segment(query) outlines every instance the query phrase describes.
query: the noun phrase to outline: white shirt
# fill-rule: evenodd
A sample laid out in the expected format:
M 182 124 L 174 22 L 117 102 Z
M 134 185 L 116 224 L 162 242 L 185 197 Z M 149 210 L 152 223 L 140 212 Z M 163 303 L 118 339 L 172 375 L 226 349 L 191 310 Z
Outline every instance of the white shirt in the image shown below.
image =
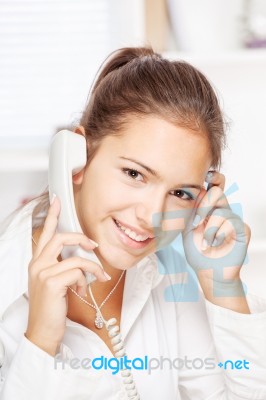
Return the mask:
M 266 307 L 263 300 L 247 298 L 254 314 L 242 314 L 216 306 L 205 300 L 199 291 L 197 301 L 187 301 L 195 291 L 196 285 L 187 284 L 187 273 L 183 273 L 185 261 L 170 245 L 144 259 L 126 272 L 121 318 L 121 332 L 124 342 L 128 359 L 148 357 L 155 365 L 161 357 L 170 359 L 164 361 L 164 368 L 151 370 L 131 369 L 141 400 L 179 400 L 215 400 L 266 399 Z M 73 369 L 69 360 L 74 358 L 91 359 L 102 356 L 108 359 L 114 357 L 109 349 L 96 333 L 81 325 L 67 318 L 65 333 L 60 351 L 61 360 L 66 360 L 64 370 L 60 362 L 55 366 L 55 359 L 27 339 L 24 335 L 27 327 L 28 309 L 27 283 L 28 279 L 28 265 L 32 255 L 31 235 L 32 231 L 32 214 L 33 202 L 15 214 L 0 237 L 0 340 L 4 346 L 6 355 L 2 369 L 1 400 L 101 400 L 111 400 L 126 399 L 126 393 L 120 373 L 112 374 L 112 370 L 79 368 Z M 229 359 L 235 361 L 244 359 L 249 362 L 249 368 L 235 369 L 219 367 L 218 362 L 224 362 Z M 167 302 L 164 297 L 165 290 L 172 290 L 176 297 Z M 202 362 L 209 364 L 211 358 L 212 368 L 199 368 Z M 180 368 L 185 359 L 189 368 Z M 175 358 L 176 367 L 168 368 Z

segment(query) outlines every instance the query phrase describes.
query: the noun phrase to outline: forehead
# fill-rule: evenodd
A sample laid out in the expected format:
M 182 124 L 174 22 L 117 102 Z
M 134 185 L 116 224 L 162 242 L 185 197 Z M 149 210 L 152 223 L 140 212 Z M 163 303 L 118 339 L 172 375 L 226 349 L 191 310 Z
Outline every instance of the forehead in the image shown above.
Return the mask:
M 126 125 L 120 135 L 110 135 L 105 137 L 102 142 L 101 147 L 103 152 L 108 152 L 111 157 L 120 157 L 133 158 L 140 161 L 159 172 L 165 173 L 170 170 L 180 174 L 190 172 L 195 174 L 198 169 L 200 175 L 210 168 L 211 159 L 208 138 L 203 132 L 196 132 L 186 128 L 177 126 L 161 118 L 148 116 L 148 117 L 131 119 Z

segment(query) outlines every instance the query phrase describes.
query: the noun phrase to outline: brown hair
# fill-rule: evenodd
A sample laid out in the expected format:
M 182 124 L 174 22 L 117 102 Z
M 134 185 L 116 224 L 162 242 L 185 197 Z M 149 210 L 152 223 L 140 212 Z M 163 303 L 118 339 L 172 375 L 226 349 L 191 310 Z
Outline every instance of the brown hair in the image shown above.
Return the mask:
M 119 134 L 131 116 L 157 115 L 176 125 L 203 132 L 208 136 L 212 158 L 212 168 L 220 167 L 221 161 L 221 152 L 225 144 L 225 125 L 216 94 L 205 76 L 190 64 L 183 61 L 171 61 L 154 52 L 151 48 L 140 47 L 138 48 L 124 48 L 115 52 L 106 60 L 92 89 L 88 104 L 82 116 L 80 123 L 85 129 L 86 135 L 91 144 L 89 160 L 93 157 L 100 141 L 105 136 L 111 134 Z

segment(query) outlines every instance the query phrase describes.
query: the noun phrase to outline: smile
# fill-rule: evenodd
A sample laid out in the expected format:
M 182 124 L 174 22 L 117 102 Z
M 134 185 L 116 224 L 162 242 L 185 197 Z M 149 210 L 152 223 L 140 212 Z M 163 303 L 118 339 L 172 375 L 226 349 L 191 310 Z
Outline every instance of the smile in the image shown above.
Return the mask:
M 122 225 L 118 220 L 113 219 L 115 225 L 118 229 L 120 238 L 122 239 L 123 243 L 130 246 L 130 247 L 137 248 L 142 248 L 144 247 L 154 239 L 154 237 L 152 237 L 148 234 L 145 234 L 141 235 L 133 230 L 127 227 Z

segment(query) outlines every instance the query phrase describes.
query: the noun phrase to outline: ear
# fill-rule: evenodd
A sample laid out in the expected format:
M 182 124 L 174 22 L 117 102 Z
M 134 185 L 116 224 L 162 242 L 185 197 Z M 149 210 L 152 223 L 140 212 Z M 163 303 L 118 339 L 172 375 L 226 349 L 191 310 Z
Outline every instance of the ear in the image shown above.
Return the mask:
M 77 185 L 81 185 L 83 180 L 85 169 L 87 167 L 84 167 L 81 171 L 74 175 L 73 174 L 72 181 L 73 179 L 73 184 Z M 85 131 L 84 127 L 80 125 L 81 126 L 77 126 L 74 130 L 75 133 L 78 134 L 83 135 L 85 138 Z
M 84 127 L 80 125 L 81 126 L 77 126 L 74 130 L 75 133 L 80 134 L 84 136 L 86 135 L 85 133 L 85 129 Z

